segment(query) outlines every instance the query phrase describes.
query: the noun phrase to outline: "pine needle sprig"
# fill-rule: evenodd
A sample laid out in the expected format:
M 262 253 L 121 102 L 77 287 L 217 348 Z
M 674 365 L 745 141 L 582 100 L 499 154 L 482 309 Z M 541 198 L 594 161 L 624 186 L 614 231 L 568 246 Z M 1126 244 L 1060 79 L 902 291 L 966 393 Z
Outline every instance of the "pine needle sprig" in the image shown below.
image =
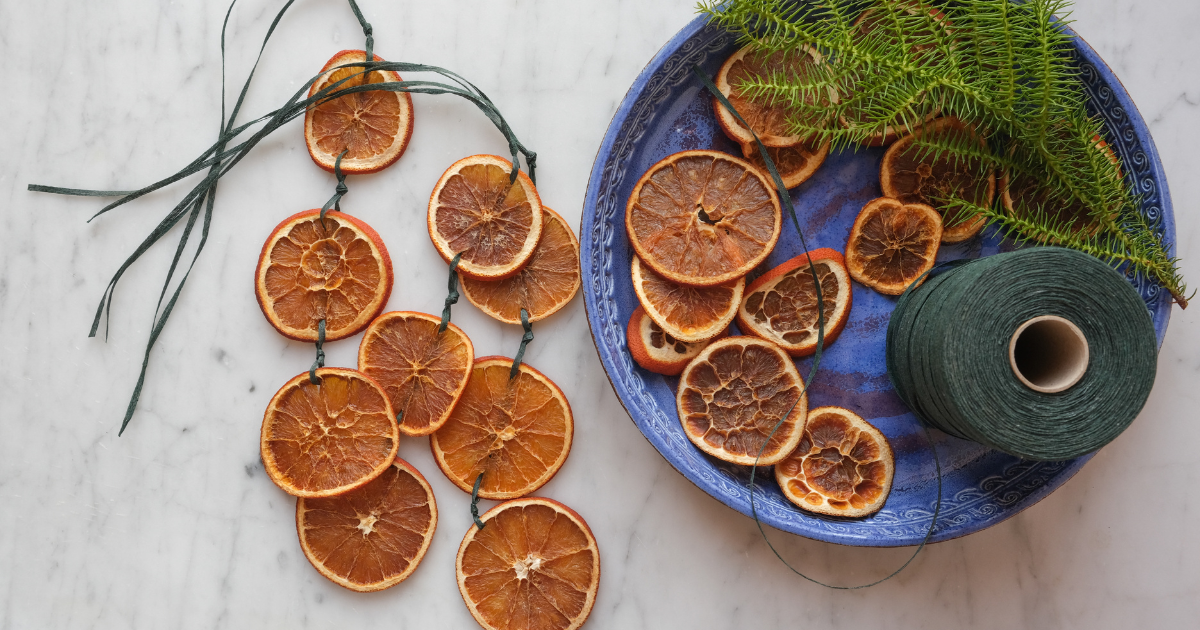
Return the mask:
M 938 200 L 945 209 L 955 208 L 962 220 L 981 215 L 1013 239 L 1075 248 L 1158 282 L 1184 308 L 1189 296 L 1177 260 L 1140 211 L 1142 199 L 1106 142 L 1104 121 L 1087 113 L 1087 99 L 1073 52 L 1068 0 L 742 0 L 707 0 L 698 7 L 711 21 L 736 33 L 742 42 L 761 54 L 798 53 L 811 46 L 824 60 L 801 76 L 781 72 L 746 79 L 737 87 L 748 98 L 787 107 L 791 132 L 841 148 L 852 147 L 892 129 L 908 133 L 937 116 L 955 116 L 987 140 L 984 146 L 971 134 L 918 137 L 913 144 L 929 156 L 971 161 L 985 175 L 990 169 L 1001 181 L 1038 183 L 1036 200 L 1013 198 L 1011 211 L 998 198 L 987 208 L 953 196 Z M 1085 217 L 1064 218 L 1052 209 L 1085 208 Z

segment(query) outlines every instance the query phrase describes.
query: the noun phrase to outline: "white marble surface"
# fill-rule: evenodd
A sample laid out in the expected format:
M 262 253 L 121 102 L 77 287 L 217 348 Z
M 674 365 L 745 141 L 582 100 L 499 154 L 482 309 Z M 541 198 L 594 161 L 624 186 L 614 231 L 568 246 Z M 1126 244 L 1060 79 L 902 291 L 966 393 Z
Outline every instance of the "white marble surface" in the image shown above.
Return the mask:
M 220 2 L 139 0 L 102 3 L 0 1 L 0 207 L 6 234 L 0 241 L 0 320 L 5 334 L 0 372 L 0 628 L 474 627 L 455 587 L 452 558 L 469 523 L 468 498 L 439 474 L 423 439 L 406 439 L 400 452 L 430 478 L 443 516 L 433 546 L 413 578 L 384 593 L 360 596 L 332 585 L 309 566 L 296 543 L 292 501 L 264 477 L 257 450 L 262 409 L 276 388 L 312 362 L 312 346 L 282 339 L 263 319 L 252 294 L 251 274 L 262 240 L 282 216 L 323 203 L 335 180 L 310 163 L 296 121 L 264 143 L 222 183 L 210 242 L 155 353 L 141 408 L 124 438 L 117 435 L 171 246 L 162 244 L 130 270 L 117 291 L 108 343 L 85 336 L 96 302 L 123 257 L 182 191 L 177 187 L 85 224 L 98 202 L 26 193 L 28 182 L 107 188 L 132 187 L 172 171 L 212 141 L 218 118 Z M 632 425 L 606 380 L 590 340 L 581 297 L 539 326 L 527 360 L 561 384 L 577 412 L 576 446 L 561 473 L 540 492 L 571 505 L 589 520 L 602 550 L 603 579 L 590 628 L 1058 628 L 1193 627 L 1200 612 L 1200 537 L 1196 536 L 1200 474 L 1197 376 L 1200 371 L 1200 306 L 1173 313 L 1153 393 L 1139 421 L 1059 491 L 1014 519 L 971 537 L 931 546 L 898 578 L 867 591 L 834 592 L 798 580 L 769 554 L 751 521 L 711 499 L 668 466 Z M 612 112 L 641 67 L 693 14 L 693 1 L 621 2 L 362 0 L 383 57 L 446 65 L 478 83 L 498 103 L 524 142 L 538 151 L 541 197 L 577 226 L 590 167 Z M 1175 202 L 1180 255 L 1193 286 L 1200 285 L 1195 199 L 1200 198 L 1200 67 L 1192 44 L 1200 6 L 1190 0 L 1079 0 L 1076 29 L 1112 64 L 1149 123 L 1165 164 Z M 444 295 L 445 267 L 427 240 L 424 224 L 426 198 L 439 173 L 459 156 L 506 150 L 501 138 L 471 105 L 446 97 L 416 96 L 417 125 L 407 156 L 383 175 L 351 178 L 345 206 L 378 228 L 400 265 L 390 307 L 436 312 Z M 285 18 L 260 67 L 244 111 L 258 116 L 290 93 L 339 49 L 362 46 L 357 25 L 343 1 L 300 0 Z M 775 533 L 781 551 L 817 576 L 844 583 L 870 580 L 897 567 L 909 551 L 842 548 Z M 229 74 L 239 86 L 279 1 L 243 0 L 230 21 Z M 515 351 L 519 330 L 492 322 L 464 301 L 454 313 L 481 355 Z M 354 365 L 357 338 L 328 345 L 330 365 Z

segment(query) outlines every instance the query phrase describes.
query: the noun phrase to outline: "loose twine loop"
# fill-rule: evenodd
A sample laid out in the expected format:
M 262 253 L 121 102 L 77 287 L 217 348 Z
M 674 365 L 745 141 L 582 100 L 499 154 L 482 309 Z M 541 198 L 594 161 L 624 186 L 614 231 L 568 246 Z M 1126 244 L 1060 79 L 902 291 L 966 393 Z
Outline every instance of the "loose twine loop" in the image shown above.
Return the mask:
M 934 458 L 938 488 L 937 499 L 928 531 L 910 558 L 889 575 L 870 583 L 853 586 L 832 585 L 812 578 L 799 571 L 786 561 L 767 537 L 758 513 L 754 494 L 758 463 L 767 445 L 808 390 L 819 366 L 824 344 L 825 318 L 822 291 L 814 265 L 810 259 L 808 263 L 815 290 L 818 315 L 818 337 L 812 365 L 797 401 L 784 413 L 763 442 L 755 459 L 748 486 L 752 516 L 763 540 L 775 555 L 790 571 L 808 581 L 828 588 L 840 590 L 854 590 L 866 588 L 879 584 L 897 575 L 913 561 L 930 539 L 937 523 L 942 501 L 942 478 L 939 458 L 932 436 L 923 422 L 921 426 Z M 741 116 L 736 109 L 714 84 L 707 74 L 698 65 L 692 64 L 692 71 L 709 91 L 753 136 L 756 144 L 775 185 L 777 195 L 788 214 L 801 243 L 805 256 L 809 251 L 804 236 L 800 228 L 791 197 L 767 150 L 751 126 Z

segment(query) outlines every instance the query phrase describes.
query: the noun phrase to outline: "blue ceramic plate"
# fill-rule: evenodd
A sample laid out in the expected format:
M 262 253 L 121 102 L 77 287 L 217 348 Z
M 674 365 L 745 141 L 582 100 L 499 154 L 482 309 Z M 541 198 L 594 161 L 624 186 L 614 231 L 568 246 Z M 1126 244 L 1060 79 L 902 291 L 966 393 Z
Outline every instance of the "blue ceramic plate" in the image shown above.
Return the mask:
M 651 165 L 669 154 L 688 149 L 717 149 L 740 155 L 738 147 L 723 135 L 714 117 L 710 98 L 689 69 L 696 63 L 712 76 L 737 46 L 734 36 L 697 18 L 668 42 L 636 79 L 610 123 L 591 173 L 581 227 L 583 284 L 588 318 L 600 358 L 616 392 L 638 428 L 672 466 L 711 496 L 749 516 L 749 468 L 725 463 L 701 453 L 684 435 L 677 415 L 674 395 L 678 379 L 648 372 L 633 363 L 626 345 L 626 325 L 638 303 L 630 280 L 631 251 L 624 224 L 626 202 L 636 181 Z M 781 495 L 770 474 L 761 475 L 756 502 L 760 519 L 774 527 L 814 539 L 851 545 L 898 546 L 919 544 L 929 528 L 937 493 L 934 463 L 918 422 L 891 388 L 885 368 L 884 349 L 887 324 L 896 300 L 855 284 L 851 316 L 839 339 L 827 349 L 810 392 L 810 406 L 837 405 L 853 409 L 887 435 L 897 458 L 894 485 L 883 509 L 869 518 L 854 520 L 820 518 L 798 510 Z M 969 534 L 1003 521 L 1040 500 L 1073 476 L 1091 456 L 1063 462 L 1029 462 L 933 431 L 943 470 L 943 506 L 932 540 L 941 541 Z M 1085 42 L 1076 38 L 1076 50 L 1092 108 L 1107 121 L 1109 138 L 1145 199 L 1144 212 L 1170 244 L 1174 242 L 1174 223 L 1165 176 L 1145 123 L 1114 74 Z M 810 180 L 790 191 L 809 247 L 843 249 L 854 219 L 865 202 L 881 195 L 878 174 L 882 148 L 833 153 Z M 980 238 L 943 248 L 938 260 L 992 255 L 1009 247 L 989 227 Z M 1160 344 L 1169 318 L 1169 294 L 1151 283 L 1132 279 L 1151 312 Z M 802 252 L 794 230 L 786 224 L 778 244 L 759 272 L 774 266 Z M 797 365 L 806 375 L 808 360 Z

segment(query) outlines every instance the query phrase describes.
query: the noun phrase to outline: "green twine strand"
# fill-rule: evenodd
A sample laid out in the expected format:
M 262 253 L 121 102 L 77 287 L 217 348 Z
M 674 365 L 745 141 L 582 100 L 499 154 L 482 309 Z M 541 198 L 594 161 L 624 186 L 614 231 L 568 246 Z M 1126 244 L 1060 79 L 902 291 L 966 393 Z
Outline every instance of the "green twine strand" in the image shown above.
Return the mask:
M 318 330 L 318 338 L 316 342 L 316 357 L 309 371 L 309 380 L 311 384 L 316 385 L 320 384 L 321 380 L 316 374 L 317 369 L 324 367 L 325 359 L 325 354 L 323 350 L 323 344 L 325 340 L 326 326 L 326 321 L 324 318 L 319 321 Z
M 478 509 L 479 493 L 484 473 L 480 472 L 474 483 L 471 498 L 470 510 L 474 523 L 480 530 L 484 528 L 485 524 L 480 518 Z
M 438 331 L 439 335 L 445 331 L 449 324 L 451 319 L 451 307 L 458 302 L 460 295 L 458 288 L 458 280 L 457 267 L 461 259 L 462 252 L 458 252 L 453 258 L 449 266 L 448 289 L 448 294 L 445 300 Z
M 798 398 L 774 426 L 761 447 L 752 466 L 748 489 L 753 518 L 762 538 L 779 561 L 795 574 L 808 581 L 828 588 L 840 590 L 856 590 L 870 587 L 892 578 L 903 570 L 913 561 L 930 539 L 935 528 L 940 513 L 942 484 L 940 463 L 932 437 L 925 428 L 925 435 L 934 458 L 938 485 L 937 499 L 929 528 L 921 543 L 907 561 L 892 573 L 871 583 L 853 586 L 831 585 L 812 578 L 799 571 L 786 561 L 766 536 L 762 523 L 758 516 L 754 493 L 758 463 L 767 445 L 802 398 Z M 753 135 L 761 156 L 774 182 L 779 199 L 789 216 L 806 255 L 809 251 L 795 212 L 791 197 L 765 147 L 752 128 L 740 115 L 736 109 L 697 65 L 693 65 L 692 70 L 712 95 Z M 818 309 L 818 338 L 812 366 L 805 380 L 802 394 L 806 393 L 816 373 L 823 352 L 825 323 L 822 292 L 813 263 L 809 260 L 810 273 L 813 279 Z
M 510 371 L 510 381 L 516 377 L 519 373 L 519 369 L 528 344 L 534 339 L 531 322 L 529 320 L 528 313 L 525 308 L 520 308 L 520 315 L 521 323 L 524 331 L 518 351 L 515 356 Z
M 901 297 L 889 323 L 887 338 L 887 370 L 898 394 L 925 423 L 944 432 L 1027 460 L 1062 461 L 1093 452 L 1116 438 L 1136 417 L 1147 399 L 1155 377 L 1157 350 L 1153 325 L 1144 302 L 1122 274 L 1089 254 L 1057 247 L 1036 247 L 979 259 L 932 278 Z M 1024 385 L 1010 367 L 1008 344 L 1022 323 L 1040 315 L 1055 315 L 1075 323 L 1088 341 L 1089 363 L 1081 381 L 1058 393 L 1041 393 Z
M 288 0 L 275 17 L 267 31 L 254 64 L 228 117 L 225 108 L 225 40 L 229 19 L 236 4 L 234 0 L 229 5 L 221 30 L 222 116 L 217 140 L 190 163 L 174 174 L 137 190 L 93 190 L 29 184 L 28 191 L 87 197 L 119 197 L 95 213 L 90 221 L 114 209 L 194 174 L 207 171 L 206 175 L 169 211 L 120 266 L 108 283 L 96 310 L 89 337 L 95 337 L 103 317 L 107 339 L 112 301 L 116 286 L 128 268 L 166 234 L 187 218 L 172 264 L 164 282 L 138 380 L 132 394 L 119 434 L 125 430 L 136 408 L 148 368 L 150 352 L 159 337 L 196 262 L 207 241 L 214 207 L 217 181 L 234 167 L 263 139 L 287 123 L 305 114 L 307 108 L 348 94 L 369 91 L 384 91 L 438 95 L 451 94 L 470 101 L 496 126 L 508 143 L 513 166 L 509 181 L 515 181 L 521 167 L 519 157 L 524 156 L 530 179 L 535 182 L 536 154 L 522 144 L 490 98 L 477 87 L 455 73 L 435 66 L 400 62 L 375 62 L 371 56 L 358 63 L 348 63 L 338 68 L 362 68 L 350 76 L 326 87 L 311 96 L 305 96 L 312 85 L 324 75 L 316 75 L 303 84 L 281 107 L 247 123 L 234 125 L 267 43 L 294 0 Z M 432 73 L 448 79 L 447 83 L 432 81 L 398 81 L 353 86 L 351 81 L 368 73 L 381 71 Z M 182 256 L 197 223 L 201 224 L 201 235 L 187 270 L 179 280 L 170 299 L 163 304 Z M 368 55 L 373 55 L 372 29 L 352 0 L 350 6 L 363 27 Z
M 325 228 L 325 214 L 332 208 L 338 212 L 342 212 L 340 205 L 340 199 L 348 193 L 348 188 L 345 183 L 346 175 L 340 167 L 343 157 L 348 153 L 348 149 L 344 149 L 338 156 L 335 162 L 335 175 L 337 179 L 337 184 L 335 188 L 335 194 L 325 203 L 321 209 L 319 219 L 323 228 Z

